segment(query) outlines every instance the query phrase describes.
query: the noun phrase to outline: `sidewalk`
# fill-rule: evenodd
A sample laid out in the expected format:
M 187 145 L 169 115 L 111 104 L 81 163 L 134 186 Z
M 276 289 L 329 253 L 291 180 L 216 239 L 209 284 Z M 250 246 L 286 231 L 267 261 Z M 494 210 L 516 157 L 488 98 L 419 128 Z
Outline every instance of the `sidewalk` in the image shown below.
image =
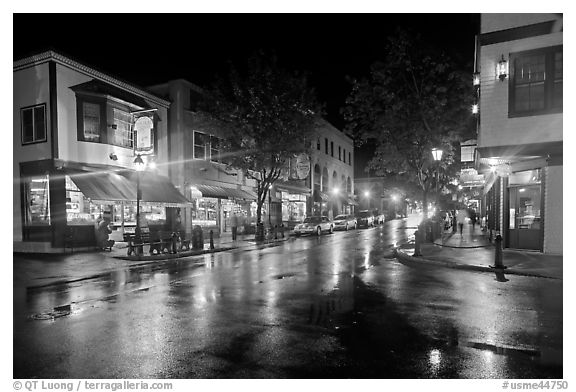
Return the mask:
M 214 238 L 214 249 L 211 251 L 209 240 L 205 240 L 203 250 L 196 250 L 174 254 L 148 255 L 147 251 L 142 257 L 127 256 L 127 243 L 119 242 L 114 245 L 111 251 L 102 251 L 98 250 L 63 254 L 48 254 L 42 255 L 17 253 L 13 254 L 13 276 L 14 286 L 30 288 L 37 288 L 62 283 L 70 283 L 94 278 L 108 274 L 113 271 L 148 264 L 157 264 L 163 262 L 170 262 L 175 259 L 225 251 L 240 248 L 254 248 L 265 247 L 278 242 L 286 241 L 290 238 L 285 232 L 285 238 L 273 239 L 257 243 L 253 235 L 239 235 L 236 241 L 232 241 L 231 235 L 220 238 Z
M 483 233 L 477 225 L 473 231 L 471 224 L 465 224 L 462 237 L 459 233 L 452 233 L 451 229 L 443 233 L 442 239 L 438 239 L 433 243 L 422 243 L 421 248 L 422 257 L 414 257 L 414 240 L 413 240 L 397 249 L 397 255 L 400 261 L 407 264 L 434 265 L 465 270 L 482 271 L 494 273 L 501 271 L 505 274 L 509 274 L 559 279 L 563 279 L 563 256 L 557 255 L 547 255 L 537 252 L 504 249 L 502 253 L 502 262 L 507 268 L 503 270 L 496 270 L 489 266 L 494 265 L 495 255 L 495 246 L 488 241 L 488 233 Z

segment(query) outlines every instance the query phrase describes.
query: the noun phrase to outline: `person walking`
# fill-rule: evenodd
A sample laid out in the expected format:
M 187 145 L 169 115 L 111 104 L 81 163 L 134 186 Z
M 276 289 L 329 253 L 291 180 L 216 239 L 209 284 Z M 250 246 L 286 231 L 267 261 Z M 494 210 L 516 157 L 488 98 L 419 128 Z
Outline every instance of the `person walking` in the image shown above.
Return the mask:
M 470 209 L 469 213 L 472 226 L 472 231 L 474 231 L 476 222 L 477 220 L 477 214 L 474 208 L 470 208 Z
M 236 241 L 237 237 L 237 230 L 238 222 L 238 218 L 235 212 L 234 212 L 231 217 L 230 222 L 232 233 L 232 240 L 235 241 Z
M 468 215 L 467 211 L 464 209 L 460 209 L 457 214 L 456 218 L 461 237 L 463 236 L 463 227 L 465 222 Z

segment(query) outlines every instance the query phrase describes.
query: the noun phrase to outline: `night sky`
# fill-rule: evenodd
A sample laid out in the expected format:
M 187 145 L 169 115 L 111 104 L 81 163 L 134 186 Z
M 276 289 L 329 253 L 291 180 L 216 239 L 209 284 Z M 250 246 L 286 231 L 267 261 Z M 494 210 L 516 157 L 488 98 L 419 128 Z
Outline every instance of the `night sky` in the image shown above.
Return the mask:
M 274 51 L 285 68 L 308 72 L 310 83 L 317 91 L 319 99 L 327 105 L 327 119 L 341 130 L 344 124 L 339 112 L 351 87 L 345 77 L 361 77 L 367 74 L 371 63 L 382 57 L 385 37 L 401 26 L 420 32 L 432 44 L 452 52 L 464 69 L 472 70 L 474 50 L 474 37 L 479 31 L 479 14 L 352 14 L 90 14 L 14 15 L 14 60 L 52 48 L 81 62 L 131 83 L 144 87 L 181 77 L 201 86 L 209 84 L 216 74 L 226 73 L 229 61 L 240 62 L 254 51 L 262 48 Z

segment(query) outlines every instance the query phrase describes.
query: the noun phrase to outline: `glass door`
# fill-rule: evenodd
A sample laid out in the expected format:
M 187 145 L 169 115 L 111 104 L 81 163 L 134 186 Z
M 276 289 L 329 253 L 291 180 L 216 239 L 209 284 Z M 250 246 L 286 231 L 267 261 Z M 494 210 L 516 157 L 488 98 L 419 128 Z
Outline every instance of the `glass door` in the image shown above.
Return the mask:
M 541 224 L 542 220 L 541 213 L 541 185 L 528 185 L 524 186 L 514 187 L 509 188 L 509 248 L 522 249 L 541 250 Z

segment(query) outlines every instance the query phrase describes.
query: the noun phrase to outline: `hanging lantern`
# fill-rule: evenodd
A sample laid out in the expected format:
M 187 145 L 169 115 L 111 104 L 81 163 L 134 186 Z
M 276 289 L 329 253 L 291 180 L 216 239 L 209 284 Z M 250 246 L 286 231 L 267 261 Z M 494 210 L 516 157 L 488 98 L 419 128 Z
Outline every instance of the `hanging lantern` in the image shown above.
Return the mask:
M 472 105 L 472 114 L 478 114 L 479 110 L 479 105 L 477 103 Z
M 498 76 L 500 80 L 500 81 L 504 81 L 504 80 L 508 75 L 508 66 L 507 62 L 502 54 L 501 60 L 498 63 Z

